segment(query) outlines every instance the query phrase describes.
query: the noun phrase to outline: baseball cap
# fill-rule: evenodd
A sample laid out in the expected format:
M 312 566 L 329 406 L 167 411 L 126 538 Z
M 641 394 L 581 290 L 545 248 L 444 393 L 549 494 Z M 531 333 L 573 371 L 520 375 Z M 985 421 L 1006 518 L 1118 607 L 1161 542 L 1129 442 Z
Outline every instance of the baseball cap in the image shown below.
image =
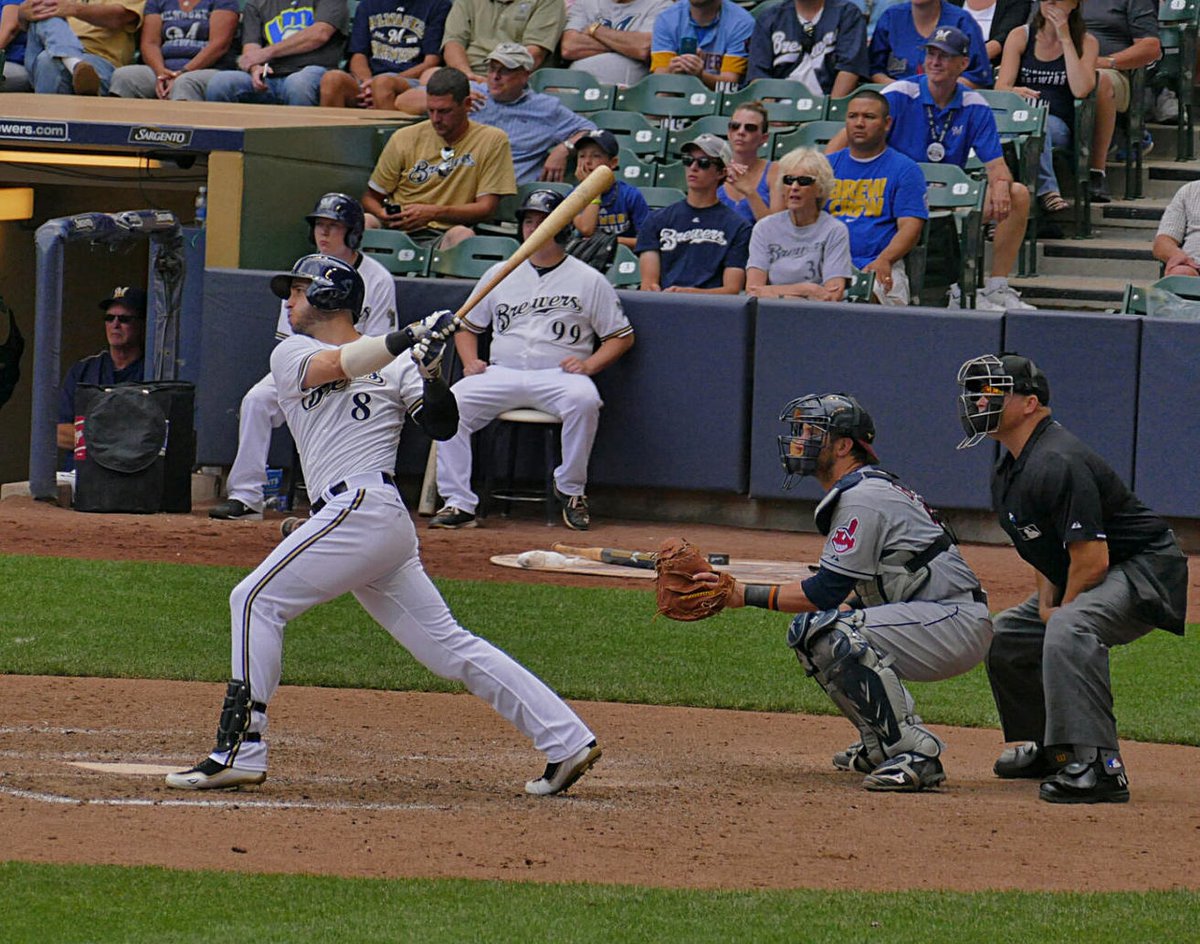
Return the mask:
M 952 26 L 938 26 L 930 39 L 923 44 L 924 49 L 935 48 L 952 56 L 968 57 L 970 50 L 970 40 L 964 32 Z
M 1050 393 L 1047 376 L 1034 363 L 1030 358 L 1007 352 L 998 355 L 1005 371 L 1013 379 L 1013 391 L 1018 394 L 1035 395 L 1043 406 L 1049 405 Z
M 526 47 L 518 43 L 512 42 L 504 42 L 497 45 L 487 57 L 487 61 L 495 61 L 509 69 L 523 69 L 533 71 L 535 64 L 533 58 Z
M 717 159 L 727 166 L 733 162 L 733 152 L 727 141 L 712 133 L 704 133 L 684 145 L 681 150 L 685 152 L 690 148 L 697 148 L 709 156 Z
M 129 307 L 141 316 L 145 316 L 147 305 L 147 294 L 142 288 L 123 286 L 119 286 L 114 288 L 110 296 L 100 302 L 99 307 L 102 311 L 106 311 L 112 305 L 119 302 Z
M 610 157 L 618 156 L 619 150 L 619 144 L 614 134 L 610 131 L 601 129 L 587 134 L 578 139 L 575 145 L 577 149 L 584 144 L 590 142 L 598 146 Z

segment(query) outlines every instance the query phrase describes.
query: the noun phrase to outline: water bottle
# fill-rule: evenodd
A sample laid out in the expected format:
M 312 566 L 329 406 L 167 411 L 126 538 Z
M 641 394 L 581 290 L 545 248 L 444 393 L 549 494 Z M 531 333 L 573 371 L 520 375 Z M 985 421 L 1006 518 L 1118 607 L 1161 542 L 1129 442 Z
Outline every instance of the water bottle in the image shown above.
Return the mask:
M 207 187 L 201 186 L 195 199 L 195 223 L 198 228 L 204 228 L 206 222 L 207 206 Z

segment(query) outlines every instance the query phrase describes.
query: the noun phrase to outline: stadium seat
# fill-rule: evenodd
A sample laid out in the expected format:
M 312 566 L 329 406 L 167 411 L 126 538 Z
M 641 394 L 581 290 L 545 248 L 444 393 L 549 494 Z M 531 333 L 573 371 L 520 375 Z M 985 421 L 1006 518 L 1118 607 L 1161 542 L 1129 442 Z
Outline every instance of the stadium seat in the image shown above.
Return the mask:
M 1057 173 L 1061 190 L 1071 198 L 1075 238 L 1087 238 L 1091 237 L 1090 161 L 1092 137 L 1094 129 L 1096 99 L 1094 90 L 1086 99 L 1074 99 L 1074 114 L 1071 145 L 1067 148 L 1057 149 L 1055 153 L 1063 156 L 1068 164 L 1071 175 L 1072 185 L 1068 195 L 1062 173 Z
M 361 248 L 362 252 L 379 262 L 393 275 L 423 276 L 427 274 L 430 260 L 430 252 L 428 248 L 420 246 L 402 231 L 387 229 L 366 229 L 363 233 Z
M 433 250 L 429 267 L 430 274 L 439 276 L 478 279 L 493 265 L 508 258 L 520 247 L 517 239 L 501 236 L 475 235 L 450 248 Z
M 1158 11 L 1159 37 L 1164 54 L 1157 64 L 1155 84 L 1172 89 L 1178 101 L 1176 161 L 1186 161 L 1194 158 L 1194 123 L 1192 103 L 1197 47 L 1197 34 L 1200 29 L 1200 0 L 1161 0 Z
M 720 97 L 695 76 L 680 74 L 650 74 L 633 86 L 617 90 L 613 106 L 616 111 L 633 112 L 656 119 L 691 120 L 716 113 Z
M 672 187 L 686 192 L 686 182 L 685 169 L 680 161 L 669 162 L 658 166 L 655 185 L 659 187 Z
M 657 186 L 653 187 L 643 187 L 639 189 L 651 210 L 656 210 L 677 203 L 686 197 L 685 191 L 672 187 L 664 186 Z
M 492 219 L 476 224 L 475 231 L 481 235 L 515 236 L 517 232 L 517 210 L 531 191 L 541 189 L 548 189 L 564 195 L 568 194 L 575 188 L 573 183 L 559 182 L 535 181 L 519 185 L 516 194 L 502 196 L 495 214 Z
M 1044 139 L 1047 110 L 1045 105 L 1031 102 L 1013 91 L 978 90 L 988 102 L 994 116 L 1001 141 L 1012 153 L 1016 180 L 1025 185 L 1032 195 L 1036 195 L 1038 167 Z M 1031 200 L 1029 218 L 1018 263 L 1020 276 L 1036 276 L 1037 237 L 1040 214 L 1040 206 L 1036 198 Z
M 844 126 L 844 122 L 822 120 L 804 124 L 794 131 L 783 132 L 773 135 L 770 144 L 771 160 L 777 160 L 785 154 L 798 147 L 814 147 L 822 150 Z
M 863 272 L 856 267 L 852 267 L 852 275 L 846 288 L 845 301 L 855 303 L 868 303 L 872 301 L 875 279 L 875 272 Z
M 530 75 L 530 86 L 533 90 L 552 95 L 574 112 L 584 114 L 610 109 L 615 90 L 613 86 L 600 84 L 590 73 L 579 70 L 556 68 L 541 68 Z
M 824 120 L 835 121 L 844 126 L 847 107 L 856 95 L 865 90 L 881 91 L 885 86 L 881 84 L 873 84 L 869 83 L 859 86 L 854 92 L 847 96 L 835 99 L 831 98 L 827 100 Z
M 948 164 L 920 163 L 920 167 L 928 184 L 927 196 L 931 218 L 923 230 L 920 243 L 908 255 L 906 264 L 910 282 L 910 293 L 914 299 L 919 299 L 924 282 L 932 228 L 939 219 L 951 223 L 955 238 L 951 247 L 958 257 L 951 269 L 951 276 L 961 287 L 963 308 L 972 308 L 979 285 L 980 264 L 983 253 L 982 224 L 985 182 L 971 176 L 958 166 Z
M 667 131 L 664 159 L 671 162 L 678 161 L 682 154 L 682 149 L 684 145 L 693 141 L 701 134 L 713 134 L 725 140 L 728 133 L 728 117 L 721 115 L 712 115 L 698 119 L 689 125 L 686 129 Z
M 785 79 L 757 79 L 739 91 L 727 93 L 721 99 L 720 114 L 731 117 L 738 106 L 747 101 L 761 101 L 766 108 L 771 123 L 794 125 L 825 118 L 826 100 L 823 95 L 814 96 L 802 82 Z
M 617 250 L 613 261 L 605 274 L 610 284 L 617 288 L 638 288 L 640 284 L 640 272 L 638 256 L 627 246 L 618 244 Z
M 658 165 L 651 162 L 640 160 L 638 155 L 622 146 L 618 153 L 618 164 L 617 177 L 636 187 L 651 186 L 657 182 Z
M 1127 145 L 1125 149 L 1125 176 L 1124 199 L 1128 200 L 1139 199 L 1143 196 L 1143 183 L 1144 157 L 1142 144 L 1145 131 L 1145 108 L 1139 105 L 1144 101 L 1147 79 L 1147 69 L 1143 66 L 1128 73 L 1131 88 L 1130 99 L 1131 105 L 1125 113 L 1117 115 L 1118 136 L 1123 132 Z
M 644 158 L 656 159 L 662 155 L 665 136 L 663 130 L 653 125 L 641 115 L 634 112 L 602 111 L 589 116 L 597 128 L 610 131 L 617 139 L 621 146 Z
M 1152 283 L 1150 287 L 1163 290 L 1186 299 L 1200 301 L 1200 277 L 1180 276 L 1166 276 Z M 1121 313 L 1141 315 L 1147 315 L 1147 295 L 1148 289 L 1128 284 L 1125 291 Z

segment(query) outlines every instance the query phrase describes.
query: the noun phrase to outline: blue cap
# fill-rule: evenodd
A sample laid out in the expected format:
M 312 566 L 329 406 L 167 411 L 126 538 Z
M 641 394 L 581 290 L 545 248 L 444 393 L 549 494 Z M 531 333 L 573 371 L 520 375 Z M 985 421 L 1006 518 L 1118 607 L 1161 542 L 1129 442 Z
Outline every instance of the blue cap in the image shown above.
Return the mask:
M 952 26 L 938 26 L 930 39 L 923 44 L 925 49 L 934 48 L 954 56 L 968 57 L 970 52 L 970 42 L 968 36 L 962 31 Z

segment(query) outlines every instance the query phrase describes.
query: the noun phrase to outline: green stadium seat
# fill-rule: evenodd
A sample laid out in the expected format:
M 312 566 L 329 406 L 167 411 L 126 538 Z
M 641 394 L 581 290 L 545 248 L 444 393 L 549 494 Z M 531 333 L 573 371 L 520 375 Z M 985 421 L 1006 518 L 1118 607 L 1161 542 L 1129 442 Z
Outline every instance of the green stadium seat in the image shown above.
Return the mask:
M 1156 67 L 1155 83 L 1175 91 L 1178 104 L 1176 161 L 1187 161 L 1195 158 L 1194 137 L 1194 121 L 1192 103 L 1197 53 L 1197 35 L 1200 30 L 1200 0 L 1161 0 L 1158 11 L 1159 36 L 1163 54 Z
M 659 165 L 654 186 L 675 188 L 681 191 L 686 191 L 686 184 L 685 169 L 680 161 L 673 162 Z
M 978 90 L 988 102 L 994 116 L 1001 141 L 1013 150 L 1017 180 L 1028 188 L 1032 196 L 1036 195 L 1038 167 L 1044 139 L 1047 110 L 1044 104 L 1032 103 L 1013 91 Z M 1019 258 L 1019 274 L 1023 276 L 1036 276 L 1037 237 L 1040 209 L 1037 199 L 1033 199 L 1022 249 Z
M 909 254 L 906 261 L 912 298 L 918 298 L 924 281 L 931 231 L 938 220 L 949 221 L 955 236 L 953 248 L 958 257 L 951 276 L 961 287 L 963 308 L 974 307 L 975 295 L 979 286 L 983 248 L 982 225 L 986 184 L 956 165 L 947 164 L 921 163 L 920 167 L 926 179 L 930 220 L 923 229 L 921 241 Z
M 826 105 L 825 120 L 836 121 L 844 126 L 846 111 L 850 101 L 860 92 L 866 90 L 882 91 L 885 86 L 881 84 L 868 83 L 861 85 L 851 94 L 837 99 L 829 98 Z
M 418 244 L 402 231 L 386 229 L 365 229 L 360 247 L 361 251 L 382 264 L 393 275 L 423 276 L 427 274 L 430 260 L 430 250 Z
M 855 303 L 870 303 L 873 296 L 875 273 L 862 271 L 852 266 L 852 275 L 846 288 L 845 301 Z
M 520 244 L 516 239 L 503 236 L 475 235 L 448 249 L 434 249 L 430 257 L 429 274 L 439 276 L 478 279 L 493 265 L 508 258 L 519 248 Z
M 610 131 L 617 139 L 621 146 L 644 158 L 656 159 L 662 155 L 665 137 L 664 131 L 651 123 L 643 116 L 634 112 L 602 111 L 589 116 L 597 128 Z
M 794 131 L 782 132 L 774 134 L 770 143 L 770 152 L 772 160 L 777 160 L 785 154 L 799 147 L 814 147 L 822 150 L 844 126 L 844 122 L 824 120 L 811 122 L 802 125 Z
M 658 119 L 689 120 L 717 113 L 720 97 L 695 76 L 680 74 L 650 74 L 633 86 L 616 91 L 613 108 L 618 111 L 631 112 Z
M 640 160 L 639 156 L 625 147 L 620 147 L 618 154 L 618 167 L 617 174 L 618 178 L 634 186 L 640 187 L 653 185 L 657 183 L 658 165 Z
M 674 204 L 685 198 L 686 192 L 677 188 L 664 186 L 656 186 L 652 187 L 640 187 L 639 189 L 651 210 L 656 210 Z
M 638 258 L 630 248 L 624 245 L 618 244 L 616 254 L 606 273 L 607 280 L 616 288 L 636 288 L 640 286 L 640 271 Z
M 721 115 L 704 116 L 693 122 L 686 129 L 668 131 L 664 151 L 664 158 L 668 161 L 678 161 L 682 154 L 682 149 L 684 145 L 693 141 L 700 135 L 705 133 L 714 134 L 723 139 L 727 139 L 728 127 L 728 117 Z
M 584 114 L 610 109 L 615 91 L 614 87 L 600 84 L 590 73 L 579 70 L 556 68 L 542 68 L 532 73 L 529 86 L 536 91 L 552 95 L 574 112 Z
M 1200 300 L 1200 277 L 1180 276 L 1166 276 L 1152 283 L 1150 287 L 1163 290 L 1187 299 Z M 1125 291 L 1121 313 L 1141 315 L 1147 315 L 1147 289 L 1129 283 Z
M 766 106 L 770 122 L 774 124 L 796 124 L 825 119 L 826 99 L 820 95 L 814 96 L 802 82 L 785 79 L 757 79 L 739 91 L 727 93 L 721 99 L 720 114 L 731 117 L 737 107 L 745 102 L 759 100 Z

